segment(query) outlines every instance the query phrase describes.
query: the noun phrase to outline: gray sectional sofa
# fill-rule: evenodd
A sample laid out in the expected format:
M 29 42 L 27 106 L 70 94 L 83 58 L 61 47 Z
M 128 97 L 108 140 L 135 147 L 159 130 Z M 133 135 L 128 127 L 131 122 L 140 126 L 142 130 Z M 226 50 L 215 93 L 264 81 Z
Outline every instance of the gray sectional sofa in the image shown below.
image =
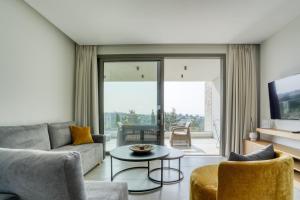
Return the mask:
M 3 200 L 128 200 L 127 183 L 115 183 L 96 181 L 84 181 L 81 165 L 80 156 L 79 152 L 59 152 L 35 150 L 13 149 L 0 148 L 0 194 L 0 199 Z
M 25 126 L 10 126 L 0 127 L 0 200 L 101 200 L 127 200 L 128 196 L 126 183 L 111 183 L 96 181 L 91 182 L 87 181 L 83 181 L 83 174 L 85 174 L 104 160 L 105 144 L 105 137 L 101 135 L 93 135 L 93 139 L 95 143 L 90 144 L 76 145 L 71 145 L 71 135 L 69 127 L 74 122 L 65 122 L 61 123 L 44 124 Z
M 69 126 L 74 124 L 74 122 L 62 122 L 64 123 L 40 124 L 36 125 L 20 126 L 6 126 L 0 127 L 0 147 L 4 148 L 21 149 L 30 149 L 50 151 L 78 151 L 81 155 L 81 157 L 83 172 L 85 174 L 89 171 L 96 166 L 101 163 L 104 158 L 105 146 L 105 139 L 103 135 L 93 135 L 93 140 L 96 142 L 92 144 L 72 145 L 71 135 L 70 131 Z

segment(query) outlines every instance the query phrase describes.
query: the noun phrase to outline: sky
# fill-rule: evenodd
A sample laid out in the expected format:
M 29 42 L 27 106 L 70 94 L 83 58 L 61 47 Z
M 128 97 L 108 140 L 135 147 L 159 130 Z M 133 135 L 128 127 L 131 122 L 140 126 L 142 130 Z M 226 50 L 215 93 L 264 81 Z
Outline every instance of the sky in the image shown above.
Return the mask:
M 157 111 L 157 83 L 148 81 L 143 82 L 104 82 L 104 112 L 121 112 L 128 113 L 129 110 L 133 109 L 138 114 L 151 114 L 152 110 Z M 200 115 L 204 115 L 204 82 L 175 82 L 165 82 L 164 85 L 164 98 L 165 112 L 171 112 L 172 108 L 176 108 L 176 113 L 187 114 Z
M 182 82 L 165 82 L 164 89 L 165 93 L 164 100 L 165 112 L 171 112 L 172 108 L 176 108 L 176 113 L 187 114 L 200 115 L 204 115 L 204 109 L 205 91 L 204 82 L 184 82 L 180 81 Z

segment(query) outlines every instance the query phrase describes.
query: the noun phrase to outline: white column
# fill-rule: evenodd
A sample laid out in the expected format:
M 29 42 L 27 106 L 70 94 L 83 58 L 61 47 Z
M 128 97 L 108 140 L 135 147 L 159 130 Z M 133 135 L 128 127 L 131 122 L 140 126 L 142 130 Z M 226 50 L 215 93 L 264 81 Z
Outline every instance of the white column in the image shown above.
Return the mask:
M 212 89 L 211 82 L 205 82 L 205 122 L 204 131 L 212 131 Z

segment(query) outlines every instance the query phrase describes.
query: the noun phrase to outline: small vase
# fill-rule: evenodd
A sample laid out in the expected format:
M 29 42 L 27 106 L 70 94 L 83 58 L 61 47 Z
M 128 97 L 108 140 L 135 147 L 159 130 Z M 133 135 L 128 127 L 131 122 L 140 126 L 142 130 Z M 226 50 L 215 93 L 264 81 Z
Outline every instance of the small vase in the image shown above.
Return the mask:
M 256 141 L 258 136 L 256 132 L 250 132 L 249 135 L 250 140 L 252 141 Z

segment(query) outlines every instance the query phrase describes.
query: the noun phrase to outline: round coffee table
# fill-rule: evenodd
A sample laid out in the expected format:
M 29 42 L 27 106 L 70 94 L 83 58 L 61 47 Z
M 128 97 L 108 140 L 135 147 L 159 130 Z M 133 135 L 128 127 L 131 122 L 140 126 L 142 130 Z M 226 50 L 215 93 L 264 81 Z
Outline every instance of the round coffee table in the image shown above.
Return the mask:
M 184 157 L 184 153 L 182 151 L 172 148 L 170 148 L 169 151 L 170 151 L 169 155 L 161 159 L 164 160 L 162 161 L 167 160 L 168 162 L 168 167 L 165 167 L 155 168 L 151 170 L 150 169 L 149 175 L 149 179 L 155 182 L 159 182 L 159 180 L 151 177 L 151 173 L 158 170 L 161 170 L 162 173 L 165 170 L 171 170 L 177 172 L 178 172 L 178 178 L 173 180 L 167 181 L 163 181 L 163 184 L 171 184 L 180 182 L 184 177 L 183 173 L 181 170 L 181 158 Z M 171 160 L 175 160 L 178 159 L 178 168 L 174 168 L 170 166 L 170 162 Z
M 146 154 L 136 154 L 132 152 L 129 148 L 130 145 L 126 146 L 117 147 L 110 152 L 111 164 L 111 182 L 118 175 L 126 171 L 135 169 L 139 169 L 143 168 L 148 170 L 148 178 L 151 180 L 149 177 L 150 169 L 150 161 L 156 160 L 160 160 L 161 162 L 161 168 L 163 168 L 163 162 L 162 158 L 166 157 L 169 153 L 170 150 L 164 146 L 154 145 L 153 144 L 154 148 L 150 153 Z M 133 167 L 126 168 L 122 170 L 115 173 L 113 171 L 113 158 L 121 161 L 132 162 L 147 162 L 148 166 L 147 167 L 143 166 Z M 127 191 L 132 192 L 146 192 L 158 189 L 162 187 L 163 185 L 163 169 L 161 172 L 161 180 L 158 180 L 153 183 L 159 183 L 159 186 L 151 188 L 145 189 L 139 190 L 141 189 L 130 189 Z

